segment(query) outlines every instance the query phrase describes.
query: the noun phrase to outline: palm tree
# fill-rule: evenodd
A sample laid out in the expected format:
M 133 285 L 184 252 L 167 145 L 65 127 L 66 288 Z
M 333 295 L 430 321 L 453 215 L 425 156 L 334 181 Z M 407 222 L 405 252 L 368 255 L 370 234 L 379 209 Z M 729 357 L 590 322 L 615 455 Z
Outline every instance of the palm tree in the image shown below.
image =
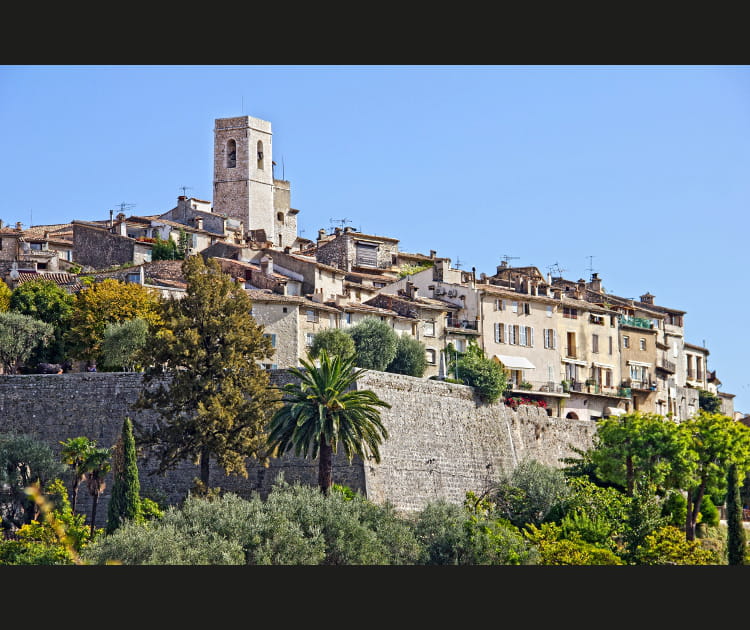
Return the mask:
M 299 378 L 299 383 L 290 383 L 281 388 L 284 394 L 283 405 L 276 411 L 269 424 L 268 446 L 279 456 L 293 449 L 295 455 L 312 458 L 319 456 L 319 470 L 318 481 L 322 494 L 327 495 L 332 483 L 332 469 L 333 457 L 340 445 L 350 462 L 355 455 L 365 458 L 369 453 L 376 462 L 380 462 L 379 444 L 389 436 L 381 421 L 379 407 L 391 408 L 390 404 L 380 399 L 371 390 L 349 390 L 353 382 L 368 370 L 355 367 L 355 357 L 330 356 L 323 348 L 318 356 L 319 368 L 309 353 L 306 360 L 300 360 L 302 368 L 290 368 L 289 372 Z
M 84 466 L 88 456 L 96 447 L 96 443 L 85 436 L 71 438 L 61 443 L 62 447 L 61 452 L 63 463 L 67 465 L 72 469 L 73 475 L 73 479 L 71 489 L 71 510 L 75 515 L 79 485 L 85 476 Z
M 111 468 L 110 457 L 111 459 L 111 449 L 107 448 L 93 448 L 87 457 L 84 466 L 86 481 L 89 492 L 92 497 L 92 505 L 90 529 L 92 537 L 94 534 L 98 501 L 106 486 L 105 479 Z

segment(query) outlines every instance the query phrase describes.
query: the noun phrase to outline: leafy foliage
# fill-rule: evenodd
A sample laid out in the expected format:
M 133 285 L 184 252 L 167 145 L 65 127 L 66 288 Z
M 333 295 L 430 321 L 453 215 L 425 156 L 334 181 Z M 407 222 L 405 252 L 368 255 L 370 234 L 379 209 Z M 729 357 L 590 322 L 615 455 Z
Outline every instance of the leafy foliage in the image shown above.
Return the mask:
M 135 422 L 136 442 L 146 449 L 145 455 L 158 461 L 157 473 L 162 474 L 187 459 L 200 466 L 200 480 L 204 487 L 209 487 L 210 457 L 228 474 L 247 476 L 245 459 L 252 456 L 264 462 L 267 457 L 265 427 L 278 406 L 277 395 L 269 386 L 268 375 L 258 363 L 273 354 L 273 348 L 250 313 L 252 304 L 243 287 L 222 271 L 217 261 L 210 259 L 205 263 L 201 256 L 191 256 L 182 263 L 182 272 L 187 281 L 186 296 L 165 300 L 161 312 L 165 326 L 144 349 L 143 363 L 147 366 L 144 376 L 145 387 L 135 405 L 135 409 L 155 409 L 159 416 L 153 425 L 146 428 Z
M 6 373 L 14 373 L 17 365 L 26 361 L 37 347 L 46 345 L 55 332 L 52 325 L 27 315 L 11 311 L 0 312 L 0 361 Z
M 145 319 L 138 317 L 121 322 L 106 324 L 102 346 L 102 356 L 101 363 L 103 367 L 114 370 L 133 371 L 140 367 L 138 362 L 140 353 L 149 341 L 149 324 Z
M 55 333 L 48 344 L 37 347 L 30 357 L 30 364 L 35 365 L 41 362 L 59 363 L 66 358 L 64 338 L 69 327 L 72 312 L 73 296 L 52 281 L 41 278 L 20 285 L 12 292 L 9 307 L 12 311 L 27 315 L 52 325 Z
M 73 356 L 83 360 L 96 361 L 100 359 L 106 326 L 111 323 L 118 323 L 137 318 L 142 318 L 155 327 L 161 323 L 159 312 L 161 299 L 156 292 L 139 284 L 122 282 L 115 279 L 109 278 L 97 283 L 94 283 L 78 292 L 74 298 L 71 325 L 67 338 Z
M 500 364 L 486 357 L 483 350 L 475 343 L 470 343 L 465 353 L 458 353 L 450 343 L 445 351 L 448 357 L 448 370 L 454 374 L 466 384 L 475 388 L 484 402 L 492 403 L 498 400 L 504 393 L 507 388 L 507 377 Z
M 373 317 L 366 317 L 358 323 L 350 328 L 349 333 L 354 341 L 356 354 L 356 365 L 361 368 L 380 371 L 385 371 L 395 356 L 398 340 L 398 336 L 390 326 L 385 322 Z
M 75 514 L 77 504 L 80 483 L 85 479 L 85 468 L 88 456 L 96 447 L 96 442 L 91 440 L 85 436 L 77 436 L 60 442 L 62 462 L 69 467 L 72 476 L 71 485 L 71 500 L 72 510 Z
M 301 368 L 290 368 L 289 372 L 300 380 L 283 386 L 283 405 L 277 410 L 268 426 L 268 447 L 279 455 L 293 450 L 295 455 L 312 458 L 319 457 L 319 488 L 326 495 L 332 484 L 332 458 L 340 446 L 350 462 L 355 454 L 364 458 L 370 455 L 376 462 L 380 461 L 379 445 L 389 434 L 381 421 L 379 407 L 390 408 L 390 404 L 380 399 L 371 390 L 350 390 L 351 385 L 367 370 L 354 367 L 355 358 L 330 357 L 324 349 L 319 354 L 320 367 L 316 367 L 311 356 L 301 362 Z
M 417 377 L 422 377 L 427 367 L 426 350 L 425 344 L 413 337 L 405 334 L 398 337 L 396 348 L 396 353 L 393 359 L 386 368 L 387 372 L 402 374 Z
M 689 541 L 685 539 L 684 532 L 676 527 L 667 525 L 653 531 L 646 535 L 642 543 L 636 550 L 635 557 L 638 564 L 643 565 L 707 565 L 720 564 L 719 558 L 709 550 L 704 548 L 699 541 Z
M 727 481 L 727 549 L 729 565 L 746 565 L 747 547 L 747 540 L 743 522 L 743 514 L 736 463 L 729 466 Z
M 400 279 L 401 278 L 418 273 L 426 269 L 432 268 L 435 264 L 432 262 L 426 262 L 421 264 L 405 264 L 401 265 L 398 275 Z
M 157 236 L 152 246 L 152 260 L 174 260 L 184 258 L 184 248 L 181 256 L 178 250 L 178 245 L 172 238 L 162 239 Z
M 527 539 L 537 548 L 539 555 L 538 565 L 621 565 L 625 564 L 612 550 L 588 541 L 581 535 L 581 530 L 551 523 L 543 523 L 539 526 L 532 524 L 523 532 Z
M 8 310 L 10 306 L 10 301 L 12 292 L 8 285 L 0 278 L 0 312 L 4 312 Z
M 345 358 L 352 357 L 355 353 L 355 346 L 353 338 L 348 333 L 341 329 L 333 328 L 323 330 L 315 334 L 310 348 L 309 353 L 312 358 L 317 358 L 320 354 L 321 350 L 325 350 L 330 357 L 336 355 Z
M 108 509 L 106 532 L 111 533 L 125 522 L 131 520 L 138 520 L 141 515 L 140 480 L 137 462 L 135 440 L 131 418 L 125 418 L 119 439 L 112 450 L 112 462 L 113 484 Z
M 37 515 L 37 509 L 33 501 L 29 499 L 26 489 L 36 482 L 41 488 L 49 481 L 63 473 L 64 469 L 48 444 L 28 434 L 0 433 L 0 487 L 5 486 L 4 491 L 0 496 L 0 513 L 3 530 L 14 531 L 22 525 L 31 522 Z
M 699 398 L 699 409 L 703 410 L 710 413 L 721 413 L 721 398 L 709 390 L 700 389 L 698 390 Z

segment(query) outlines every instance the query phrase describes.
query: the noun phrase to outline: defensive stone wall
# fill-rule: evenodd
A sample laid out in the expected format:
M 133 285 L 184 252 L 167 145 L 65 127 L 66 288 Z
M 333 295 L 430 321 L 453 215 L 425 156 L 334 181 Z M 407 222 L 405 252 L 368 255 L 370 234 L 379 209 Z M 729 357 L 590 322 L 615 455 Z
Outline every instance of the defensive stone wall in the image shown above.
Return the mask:
M 561 466 L 560 458 L 573 455 L 572 447 L 588 448 L 596 426 L 588 422 L 548 417 L 542 409 L 529 407 L 516 412 L 501 403 L 481 404 L 470 387 L 380 372 L 368 372 L 355 384 L 359 389 L 370 389 L 393 406 L 381 413 L 390 437 L 380 446 L 381 463 L 357 459 L 350 463 L 339 453 L 334 463 L 334 482 L 359 490 L 375 502 L 389 501 L 401 512 L 417 511 L 433 500 L 441 498 L 460 504 L 468 489 L 479 493 L 502 472 L 508 471 L 527 457 L 554 466 Z M 154 412 L 134 412 L 131 408 L 143 385 L 140 373 L 99 373 L 44 375 L 0 375 L 0 432 L 29 433 L 45 441 L 59 454 L 61 440 L 82 435 L 97 441 L 100 446 L 111 446 L 118 440 L 125 416 L 147 425 L 155 419 Z M 253 492 L 265 497 L 281 472 L 287 481 L 317 485 L 317 462 L 286 455 L 273 461 L 266 467 L 248 459 L 248 477 L 227 476 L 213 464 L 209 483 L 248 498 Z M 164 476 L 152 475 L 154 462 L 138 461 L 143 494 L 177 504 L 184 499 L 200 471 L 192 462 L 186 462 Z M 111 486 L 111 478 L 98 506 L 97 527 L 105 524 Z M 272 371 L 272 383 L 279 387 L 292 378 L 285 370 Z M 91 500 L 84 487 L 79 493 L 79 506 L 88 512 Z

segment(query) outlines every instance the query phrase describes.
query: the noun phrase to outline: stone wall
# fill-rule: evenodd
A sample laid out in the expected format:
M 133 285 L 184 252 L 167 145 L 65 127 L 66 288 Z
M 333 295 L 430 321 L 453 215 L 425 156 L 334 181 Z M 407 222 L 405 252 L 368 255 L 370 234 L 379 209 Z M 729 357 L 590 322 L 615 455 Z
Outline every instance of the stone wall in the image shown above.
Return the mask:
M 134 261 L 134 249 L 135 241 L 131 238 L 111 233 L 106 229 L 82 224 L 78 222 L 73 222 L 73 237 L 75 262 L 83 266 L 95 269 L 101 269 Z
M 551 418 L 535 407 L 515 412 L 501 404 L 481 405 L 469 387 L 386 373 L 369 372 L 361 378 L 356 387 L 370 389 L 393 406 L 381 413 L 390 435 L 381 447 L 381 462 L 355 460 L 350 464 L 339 454 L 334 463 L 334 482 L 359 490 L 375 502 L 389 501 L 401 512 L 415 511 L 437 498 L 461 503 L 466 490 L 480 492 L 503 471 L 508 471 L 525 458 L 533 458 L 550 465 L 561 466 L 560 458 L 573 455 L 571 447 L 588 448 L 596 426 L 591 423 Z M 83 434 L 102 446 L 111 446 L 118 439 L 125 416 L 147 425 L 154 420 L 153 412 L 133 412 L 130 408 L 141 388 L 140 373 L 68 373 L 59 375 L 0 375 L 0 432 L 29 433 L 47 442 L 56 454 L 60 452 L 60 441 Z M 256 492 L 266 497 L 280 472 L 287 480 L 317 485 L 317 462 L 286 455 L 271 462 L 268 468 L 248 460 L 248 477 L 227 476 L 213 465 L 209 484 L 247 497 Z M 163 476 L 153 475 L 154 463 L 138 460 L 143 495 L 162 497 L 174 505 L 185 497 L 199 471 L 190 461 Z M 98 506 L 97 526 L 104 526 L 111 489 L 111 479 Z M 285 370 L 271 372 L 272 382 L 279 387 L 291 377 Z M 90 499 L 84 487 L 79 496 L 80 509 L 89 511 Z

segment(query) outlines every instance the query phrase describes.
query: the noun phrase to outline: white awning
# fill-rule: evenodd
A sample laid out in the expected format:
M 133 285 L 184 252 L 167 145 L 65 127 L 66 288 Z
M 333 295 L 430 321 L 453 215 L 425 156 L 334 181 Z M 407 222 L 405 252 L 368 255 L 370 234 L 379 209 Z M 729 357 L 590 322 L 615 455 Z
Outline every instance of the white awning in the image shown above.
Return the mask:
M 626 362 L 630 365 L 640 366 L 647 367 L 651 367 L 652 365 L 651 363 L 629 360 Z
M 605 407 L 604 412 L 605 415 L 610 416 L 616 416 L 623 415 L 627 412 L 626 411 L 620 408 L 616 407 Z
M 574 359 L 562 358 L 562 362 L 564 362 L 579 365 L 584 367 L 588 366 L 587 362 L 579 360 Z
M 502 363 L 505 367 L 515 369 L 535 369 L 535 367 L 528 359 L 521 357 L 502 355 L 498 355 L 494 355 L 494 359 Z
M 597 362 L 593 362 L 593 366 L 608 369 L 614 369 L 614 366 L 609 364 L 601 363 Z

